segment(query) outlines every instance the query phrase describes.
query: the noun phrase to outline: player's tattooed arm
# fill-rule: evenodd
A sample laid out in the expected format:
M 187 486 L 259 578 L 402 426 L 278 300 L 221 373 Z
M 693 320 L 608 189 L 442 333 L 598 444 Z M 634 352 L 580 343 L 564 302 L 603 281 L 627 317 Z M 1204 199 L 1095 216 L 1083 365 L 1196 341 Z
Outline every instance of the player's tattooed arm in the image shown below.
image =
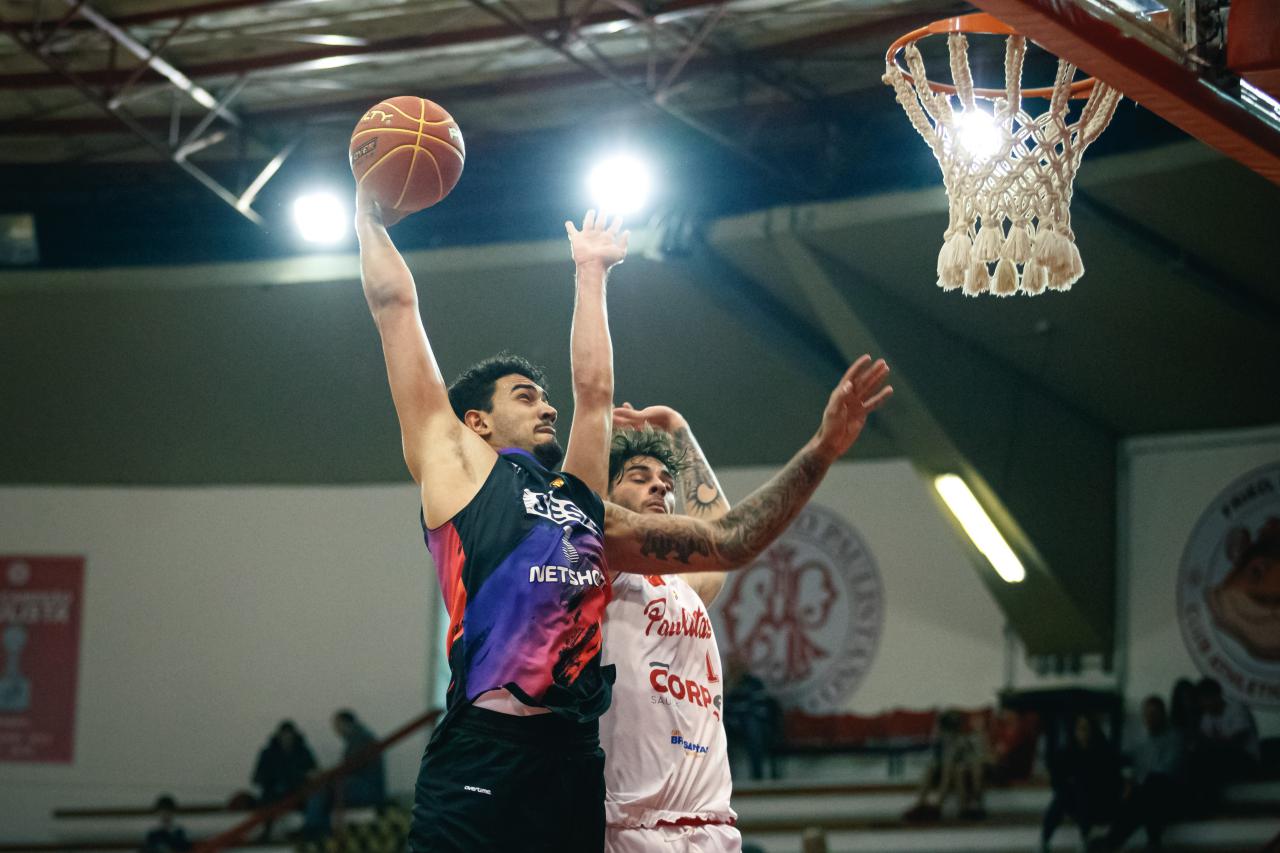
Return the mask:
M 634 513 L 611 504 L 606 505 L 606 548 L 611 566 L 627 571 L 646 573 L 713 572 L 730 570 L 744 565 L 762 552 L 783 531 L 812 495 L 834 458 L 823 454 L 821 450 L 807 445 L 771 480 L 719 519 L 710 521 L 688 516 Z
M 712 520 L 723 516 L 730 511 L 730 505 L 688 424 L 684 424 L 671 432 L 678 457 L 683 458 L 683 466 L 677 476 L 686 513 L 692 516 Z
M 889 370 L 882 359 L 873 363 L 865 355 L 851 366 L 830 396 L 818 431 L 778 474 L 718 520 L 708 522 L 699 518 L 635 513 L 606 503 L 606 552 L 612 568 L 648 574 L 730 570 L 743 566 L 757 556 L 781 534 L 810 498 L 830 466 L 857 440 L 869 414 L 890 397 L 893 388 L 883 384 Z

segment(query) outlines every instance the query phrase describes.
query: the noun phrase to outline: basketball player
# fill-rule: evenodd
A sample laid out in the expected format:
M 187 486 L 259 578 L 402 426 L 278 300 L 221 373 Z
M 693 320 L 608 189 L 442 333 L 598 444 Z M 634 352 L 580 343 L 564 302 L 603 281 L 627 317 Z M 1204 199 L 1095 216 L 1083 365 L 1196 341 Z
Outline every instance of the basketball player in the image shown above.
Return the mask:
M 730 801 L 732 787 L 723 720 L 723 689 L 721 661 L 707 608 L 723 586 L 725 572 L 644 576 L 618 573 L 613 576 L 612 598 L 606 609 L 603 661 L 617 667 L 611 707 L 601 720 L 601 741 L 606 753 L 606 852 L 639 853 L 656 849 L 673 853 L 736 853 L 742 846 Z M 684 512 L 710 521 L 725 515 L 730 506 L 685 419 L 667 406 L 652 406 L 638 411 L 626 405 L 615 410 L 608 500 L 635 512 L 661 514 L 674 512 L 677 478 Z
M 612 672 L 600 666 L 601 623 L 608 594 L 606 559 L 634 572 L 721 571 L 745 564 L 776 538 L 805 503 L 832 462 L 848 448 L 868 415 L 890 395 L 884 362 L 859 359 L 832 393 L 817 434 L 776 477 L 715 523 L 679 516 L 642 515 L 604 502 L 612 415 L 612 357 L 604 301 L 606 273 L 625 256 L 627 236 L 589 211 L 580 230 L 566 222 L 576 273 L 576 301 L 570 342 L 575 410 L 565 454 L 556 440 L 556 415 L 539 372 L 523 360 L 502 356 L 478 364 L 447 389 L 422 325 L 413 277 L 387 234 L 379 207 L 360 192 L 356 218 L 364 291 L 380 335 L 407 466 L 421 490 L 423 526 L 450 616 L 446 640 L 452 677 L 445 712 L 425 753 L 418 780 L 409 845 L 412 851 L 600 851 L 604 836 L 603 754 L 598 745 L 598 718 L 609 706 Z M 564 455 L 563 473 L 550 470 Z

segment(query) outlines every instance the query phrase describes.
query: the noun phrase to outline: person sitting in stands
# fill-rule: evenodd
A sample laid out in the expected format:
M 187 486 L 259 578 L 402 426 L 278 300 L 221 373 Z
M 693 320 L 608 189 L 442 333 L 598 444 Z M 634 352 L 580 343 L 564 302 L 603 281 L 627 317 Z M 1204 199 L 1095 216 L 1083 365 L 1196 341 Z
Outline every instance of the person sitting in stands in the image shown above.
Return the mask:
M 385 767 L 382 753 L 376 753 L 329 786 L 313 795 L 307 800 L 305 821 L 302 831 L 303 837 L 316 838 L 327 836 L 330 830 L 330 813 L 335 804 L 346 808 L 382 805 L 386 798 Z M 378 739 L 363 725 L 352 711 L 343 709 L 335 713 L 332 719 L 334 729 L 344 743 L 343 764 L 371 751 Z
M 1155 695 L 1145 698 L 1142 708 L 1143 723 L 1146 734 L 1133 750 L 1133 778 L 1127 785 L 1115 819 L 1100 849 L 1106 851 L 1119 850 L 1140 824 L 1146 828 L 1148 850 L 1159 849 L 1164 828 L 1185 806 L 1188 781 L 1185 742 L 1182 732 L 1171 726 L 1163 699 Z
M 1252 714 L 1247 706 L 1237 701 L 1225 698 L 1220 684 L 1212 678 L 1204 678 L 1197 684 L 1197 692 L 1200 702 L 1201 759 L 1210 783 L 1216 790 L 1229 783 L 1250 778 L 1258 771 L 1261 756 L 1258 731 Z
M 1020 713 L 1006 708 L 998 714 L 989 732 L 989 748 L 986 759 L 986 779 L 991 785 L 1000 786 L 1028 780 L 1032 773 L 1036 756 L 1036 747 L 1039 736 L 1039 717 L 1034 713 Z
M 751 780 L 762 780 L 765 776 L 765 762 L 769 761 L 772 778 L 778 778 L 778 768 L 771 753 L 779 732 L 781 713 L 778 703 L 769 693 L 763 681 L 751 672 L 744 658 L 736 653 L 727 658 L 724 721 L 727 739 L 731 754 L 741 748 L 747 753 Z
M 317 768 L 316 760 L 306 740 L 291 720 L 284 720 L 279 725 L 266 746 L 259 753 L 254 769 L 253 782 L 260 790 L 259 803 L 264 806 L 277 802 L 297 790 Z M 272 821 L 265 824 L 260 841 L 266 841 L 270 838 Z
M 1048 851 L 1051 839 L 1064 817 L 1070 817 L 1077 825 L 1083 844 L 1087 847 L 1092 827 L 1110 822 L 1119 799 L 1121 778 L 1119 757 L 1090 716 L 1081 714 L 1076 716 L 1071 743 L 1055 755 L 1049 767 L 1053 797 L 1043 819 L 1041 835 L 1041 851 Z
M 932 758 L 922 780 L 916 804 L 902 815 L 907 821 L 936 820 L 940 818 L 947 799 L 954 793 L 959 799 L 959 818 L 975 820 L 984 818 L 986 814 L 983 805 L 984 783 L 983 776 L 984 760 L 987 750 L 984 738 L 977 734 L 966 731 L 965 715 L 954 709 L 940 714 L 937 725 L 937 736 L 932 748 Z M 931 802 L 931 795 L 936 797 L 936 802 Z
M 177 806 L 175 799 L 171 795 L 166 794 L 159 797 L 153 806 L 159 820 L 159 825 L 147 833 L 142 849 L 144 853 L 178 853 L 178 851 L 188 851 L 192 849 L 192 845 L 183 829 L 174 822 L 174 816 Z

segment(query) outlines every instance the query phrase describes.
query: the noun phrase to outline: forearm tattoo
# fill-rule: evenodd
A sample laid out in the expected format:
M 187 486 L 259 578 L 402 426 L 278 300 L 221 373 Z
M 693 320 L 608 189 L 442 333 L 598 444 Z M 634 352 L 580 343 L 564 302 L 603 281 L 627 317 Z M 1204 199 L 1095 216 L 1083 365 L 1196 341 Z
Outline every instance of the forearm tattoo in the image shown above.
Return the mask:
M 694 529 L 668 530 L 651 529 L 644 532 L 641 543 L 641 554 L 659 559 L 678 561 L 687 565 L 695 554 L 704 557 L 711 557 L 713 553 L 713 544 L 709 535 L 705 532 Z
M 718 509 L 728 511 L 728 504 L 715 477 L 690 429 L 686 426 L 678 429 L 672 435 L 677 455 L 684 460 L 678 476 L 680 488 L 687 514 L 700 517 L 705 516 Z
M 830 465 L 813 451 L 805 450 L 798 454 L 770 481 L 750 495 L 714 525 L 718 532 L 714 539 L 717 552 L 733 566 L 741 565 L 757 556 L 782 533 L 811 497 Z
M 709 568 L 729 568 L 743 565 L 759 554 L 780 535 L 803 507 L 824 476 L 829 464 L 812 451 L 805 450 L 796 455 L 778 474 L 723 517 L 712 523 L 686 521 L 678 526 L 671 516 L 637 516 L 634 522 L 640 529 L 641 553 L 647 556 L 689 564 L 694 557 L 715 558 L 718 565 Z

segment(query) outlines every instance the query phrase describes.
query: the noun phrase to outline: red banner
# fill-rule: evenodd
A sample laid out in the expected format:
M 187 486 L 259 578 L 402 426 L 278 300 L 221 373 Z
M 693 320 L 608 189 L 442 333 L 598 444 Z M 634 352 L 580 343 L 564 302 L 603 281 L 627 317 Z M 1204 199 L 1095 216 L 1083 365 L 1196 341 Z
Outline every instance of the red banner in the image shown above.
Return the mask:
M 72 759 L 84 569 L 84 557 L 0 556 L 0 762 L 70 763 Z

